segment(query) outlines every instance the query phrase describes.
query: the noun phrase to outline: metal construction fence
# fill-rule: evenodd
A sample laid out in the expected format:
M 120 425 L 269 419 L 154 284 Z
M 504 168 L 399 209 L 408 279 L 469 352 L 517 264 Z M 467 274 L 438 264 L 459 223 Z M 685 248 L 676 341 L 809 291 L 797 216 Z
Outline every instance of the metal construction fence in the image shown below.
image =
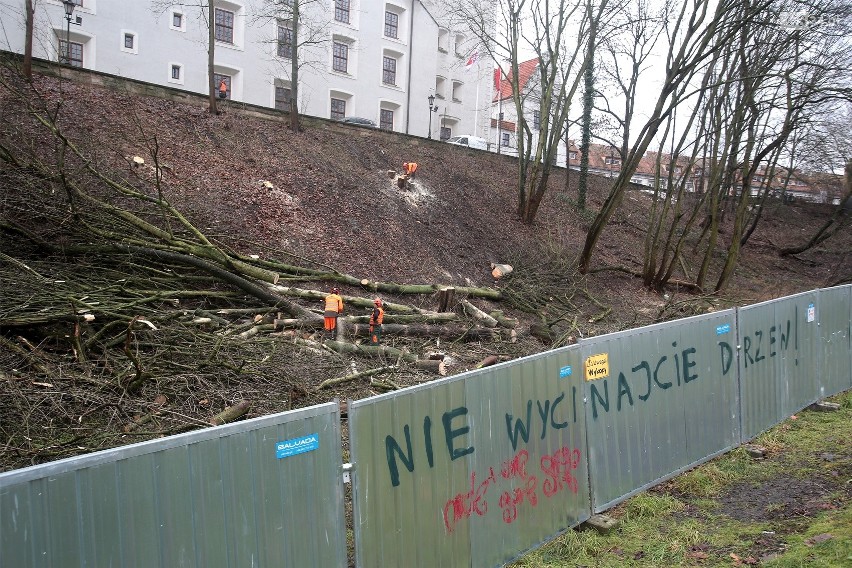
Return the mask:
M 0 565 L 25 568 L 65 566 L 214 567 L 347 566 L 347 545 L 351 544 L 357 567 L 498 567 L 635 493 L 743 443 L 816 400 L 852 388 L 852 286 L 842 286 L 588 339 L 575 345 L 348 404 L 351 464 L 342 464 L 340 417 L 336 402 L 0 474 Z M 346 501 L 343 478 L 352 469 L 352 540 L 347 544 Z
M 122 567 L 195 567 L 346 566 L 346 535 L 343 508 L 339 406 L 335 402 L 322 405 L 67 459 L 0 475 L 0 566 L 12 568 Z

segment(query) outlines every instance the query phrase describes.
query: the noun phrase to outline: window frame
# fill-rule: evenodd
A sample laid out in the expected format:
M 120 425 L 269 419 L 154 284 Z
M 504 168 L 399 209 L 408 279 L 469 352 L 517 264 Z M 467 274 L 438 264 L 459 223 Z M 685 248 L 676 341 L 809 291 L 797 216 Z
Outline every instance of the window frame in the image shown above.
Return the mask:
M 172 30 L 182 32 L 186 32 L 186 17 L 185 13 L 177 9 L 172 9 L 170 13 L 171 17 L 169 27 Z M 180 18 L 180 25 L 175 27 L 175 19 L 176 17 Z
M 510 147 L 510 133 L 508 132 L 501 132 L 501 146 L 506 147 Z
M 339 23 L 347 24 L 351 24 L 351 0 L 335 0 L 334 7 L 334 20 Z
M 396 80 L 397 78 L 397 59 L 387 55 L 383 55 L 382 76 L 382 82 L 384 85 L 397 86 Z
M 278 57 L 282 57 L 288 59 L 292 59 L 293 55 L 293 36 L 292 23 L 290 22 L 279 20 L 278 25 L 277 47 L 276 52 Z M 282 32 L 285 37 L 282 39 Z
M 380 113 L 379 128 L 384 130 L 393 131 L 394 125 L 394 111 L 391 109 L 380 109 Z M 386 119 L 389 113 L 389 121 Z
M 350 74 L 348 73 L 349 51 L 349 45 L 345 42 L 334 40 L 332 47 L 332 70 L 339 73 Z M 342 68 L 338 68 L 341 66 L 338 62 L 342 62 Z
M 225 80 L 227 87 L 225 100 L 232 100 L 233 84 L 233 76 L 222 73 L 218 73 L 214 72 L 213 76 L 214 80 L 214 86 L 216 93 L 218 99 L 219 87 L 222 79 L 226 79 Z
M 214 35 L 215 41 L 230 45 L 235 45 L 235 20 L 236 16 L 235 12 L 224 8 L 218 8 L 214 8 Z M 220 22 L 220 13 L 222 16 L 223 21 L 226 14 L 230 14 L 230 25 L 227 25 L 227 22 Z M 223 33 L 228 30 L 230 30 L 230 39 L 224 39 L 225 33 Z M 220 29 L 222 32 L 220 35 Z
M 541 124 L 541 116 L 540 111 L 535 110 L 534 109 L 532 118 L 533 120 L 533 129 L 536 130 L 540 130 Z
M 168 67 L 167 82 L 174 84 L 183 85 L 185 81 L 185 66 L 179 62 L 172 61 L 168 63 Z M 176 67 L 179 73 L 179 78 L 174 78 L 174 73 Z
M 330 102 L 330 118 L 333 120 L 340 120 L 346 117 L 346 100 L 333 97 L 331 97 Z M 342 106 L 342 113 L 339 109 L 335 111 L 335 106 Z M 337 105 L 334 103 L 340 103 Z
M 59 38 L 59 47 L 58 58 L 60 63 L 71 66 L 71 67 L 84 68 L 84 44 L 79 42 L 72 41 L 68 42 L 64 39 Z M 74 55 L 79 50 L 79 59 L 75 59 Z M 68 57 L 66 61 L 66 54 L 68 54 Z M 66 47 L 67 43 L 70 47 Z M 76 62 L 80 64 L 75 64 Z
M 395 39 L 399 39 L 399 14 L 389 10 L 385 10 L 384 31 L 384 37 Z M 388 21 L 389 17 L 394 20 L 393 24 Z M 392 30 L 393 36 L 388 32 Z
M 282 85 L 274 85 L 274 108 L 281 111 L 288 112 L 292 111 L 292 91 L 291 87 L 286 87 Z M 286 95 L 286 99 L 279 98 L 279 90 Z
M 119 50 L 122 52 L 132 54 L 138 54 L 139 48 L 139 34 L 133 30 L 127 29 L 120 29 L 120 35 Z M 128 39 L 131 39 L 131 45 L 127 46 Z

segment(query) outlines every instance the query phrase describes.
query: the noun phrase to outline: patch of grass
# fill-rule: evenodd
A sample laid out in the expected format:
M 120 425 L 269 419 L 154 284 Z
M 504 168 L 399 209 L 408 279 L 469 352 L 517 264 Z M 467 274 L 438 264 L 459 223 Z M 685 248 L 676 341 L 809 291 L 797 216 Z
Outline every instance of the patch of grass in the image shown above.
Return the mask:
M 815 568 L 831 568 L 847 566 L 852 566 L 852 510 L 848 507 L 842 510 L 828 512 L 822 515 L 805 530 L 804 534 L 794 534 L 787 536 L 788 549 L 782 554 L 765 564 L 777 568 L 798 568 L 802 567 Z
M 733 470 L 745 468 L 733 468 L 724 464 L 732 459 L 727 457 L 715 460 L 685 473 L 672 480 L 672 486 L 678 492 L 691 497 L 706 498 L 717 496 L 726 485 L 744 476 L 744 473 L 736 474 Z

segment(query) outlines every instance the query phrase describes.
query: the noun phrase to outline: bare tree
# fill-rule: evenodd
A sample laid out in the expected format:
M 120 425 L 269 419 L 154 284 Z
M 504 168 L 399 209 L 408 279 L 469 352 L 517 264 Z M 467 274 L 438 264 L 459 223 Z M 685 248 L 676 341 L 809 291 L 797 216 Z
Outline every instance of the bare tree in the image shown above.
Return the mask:
M 331 18 L 327 13 L 327 5 L 316 0 L 263 0 L 263 7 L 258 20 L 275 21 L 277 33 L 271 40 L 274 46 L 276 56 L 289 61 L 288 75 L 290 86 L 289 109 L 289 128 L 296 133 L 301 130 L 298 105 L 300 88 L 299 79 L 300 69 L 304 66 L 320 66 L 325 53 L 324 49 L 329 43 L 329 30 Z
M 666 55 L 665 76 L 662 87 L 650 116 L 640 130 L 637 139 L 624 159 L 622 168 L 611 189 L 610 193 L 588 231 L 586 241 L 578 263 L 581 274 L 589 271 L 593 251 L 609 220 L 619 206 L 630 180 L 646 150 L 666 118 L 683 100 L 690 80 L 700 71 L 703 64 L 733 36 L 739 25 L 729 14 L 738 0 L 723 0 L 716 3 L 713 12 L 709 0 L 695 0 L 682 3 L 678 12 L 673 14 L 674 23 L 667 25 L 668 50 Z
M 199 17 L 205 26 L 207 34 L 206 43 L 208 56 L 207 60 L 208 76 L 208 112 L 212 114 L 218 114 L 217 89 L 218 85 L 215 84 L 215 54 L 216 32 L 215 6 L 213 0 L 191 0 L 182 4 L 192 7 L 198 10 Z M 175 4 L 170 0 L 152 0 L 152 10 L 156 13 L 163 13 Z
M 552 166 L 565 130 L 569 109 L 589 61 L 585 48 L 591 22 L 598 26 L 610 9 L 610 0 L 603 0 L 590 11 L 585 0 L 559 2 L 548 0 L 502 0 L 494 6 L 495 17 L 475 0 L 465 0 L 456 12 L 477 38 L 511 84 L 513 105 L 517 118 L 518 145 L 517 214 L 525 224 L 532 224 L 545 193 Z M 534 80 L 526 84 L 521 83 L 520 56 L 527 49 L 535 54 L 536 66 Z M 538 124 L 532 124 L 527 116 L 530 106 L 538 117 Z

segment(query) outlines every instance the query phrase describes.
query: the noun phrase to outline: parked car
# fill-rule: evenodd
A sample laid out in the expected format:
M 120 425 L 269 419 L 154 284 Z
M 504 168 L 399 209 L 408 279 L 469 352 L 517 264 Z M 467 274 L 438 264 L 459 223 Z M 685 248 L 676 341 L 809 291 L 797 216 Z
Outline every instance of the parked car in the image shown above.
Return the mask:
M 338 120 L 339 122 L 361 126 L 371 128 L 378 128 L 378 125 L 373 121 L 369 119 L 360 117 L 349 116 Z
M 452 137 L 447 139 L 447 143 L 465 146 L 476 149 L 487 150 L 487 143 L 485 139 L 480 137 L 469 135 L 463 135 Z

